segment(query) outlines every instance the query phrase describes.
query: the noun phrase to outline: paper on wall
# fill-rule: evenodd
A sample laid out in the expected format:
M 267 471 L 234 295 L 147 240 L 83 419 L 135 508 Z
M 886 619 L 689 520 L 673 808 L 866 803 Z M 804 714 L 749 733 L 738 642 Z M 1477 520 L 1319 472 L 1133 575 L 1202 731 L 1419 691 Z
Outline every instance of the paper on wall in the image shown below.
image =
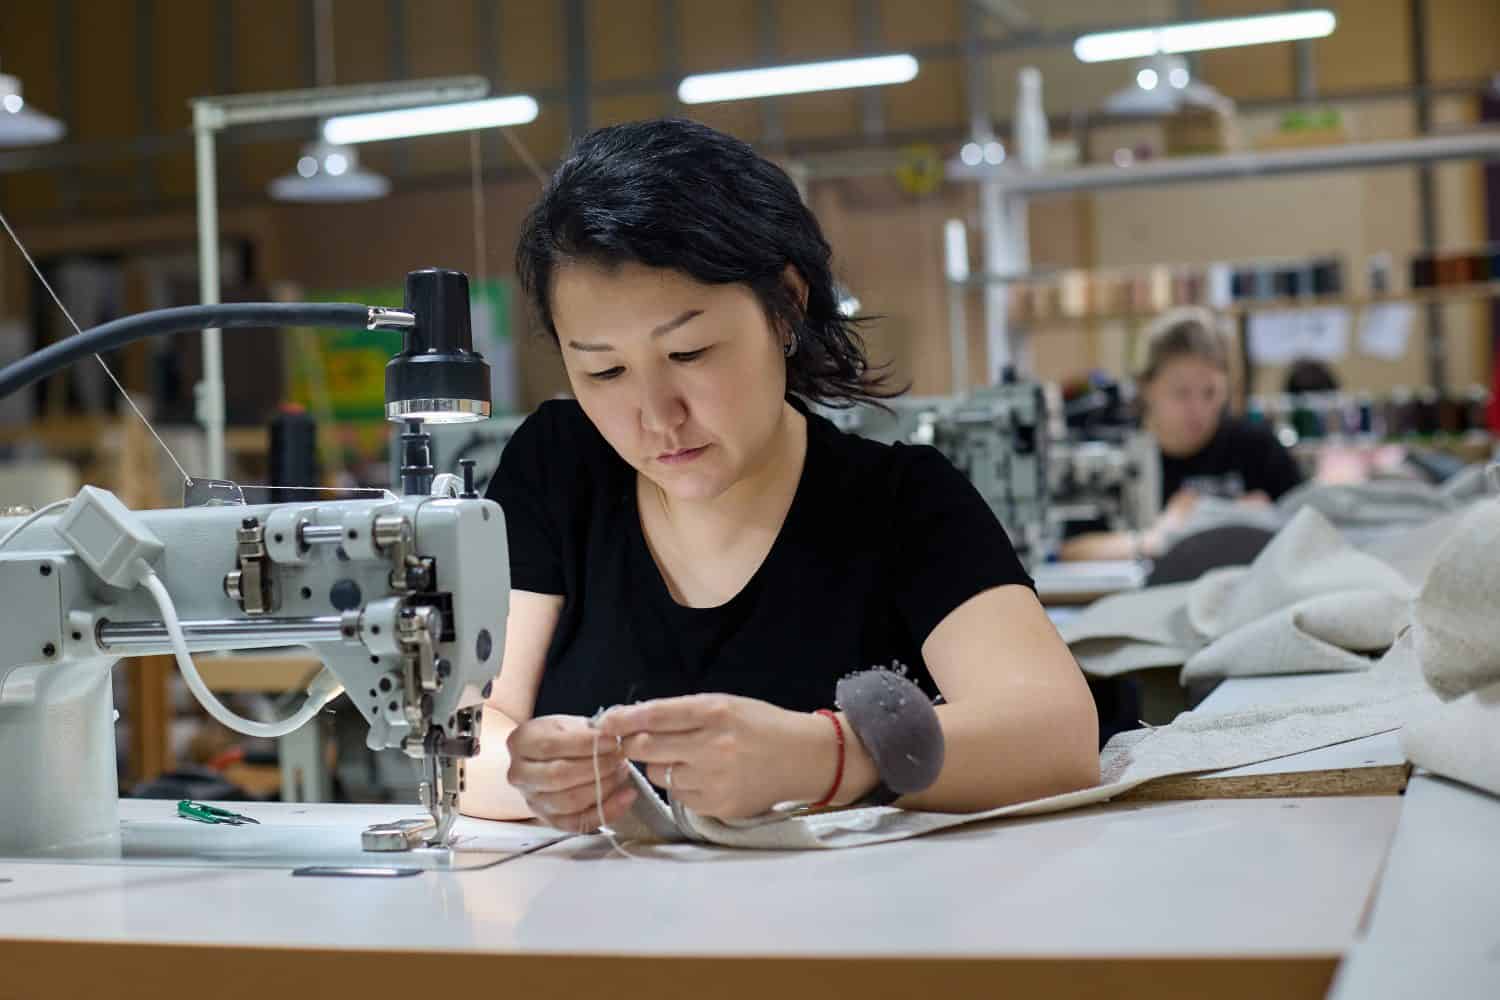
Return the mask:
M 1366 355 L 1386 360 L 1397 360 L 1405 355 L 1410 334 L 1413 328 L 1416 316 L 1416 307 L 1409 303 L 1379 303 L 1368 307 L 1362 314 L 1358 336 L 1359 350 Z
M 1327 361 L 1342 360 L 1348 353 L 1350 318 L 1348 309 L 1340 307 L 1278 310 L 1253 313 L 1250 317 L 1248 333 L 1251 358 L 1256 364 L 1285 364 L 1303 358 Z

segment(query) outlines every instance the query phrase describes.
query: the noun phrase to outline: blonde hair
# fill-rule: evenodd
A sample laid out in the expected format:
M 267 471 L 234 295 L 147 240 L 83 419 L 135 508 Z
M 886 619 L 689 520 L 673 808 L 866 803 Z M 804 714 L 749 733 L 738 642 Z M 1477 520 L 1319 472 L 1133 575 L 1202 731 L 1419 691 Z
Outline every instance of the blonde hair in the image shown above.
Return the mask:
M 1210 310 L 1200 307 L 1184 307 L 1167 311 L 1155 319 L 1143 332 L 1139 339 L 1134 368 L 1138 384 L 1149 382 L 1172 360 L 1182 357 L 1195 358 L 1211 365 L 1228 375 L 1230 371 L 1230 339 L 1224 330 L 1220 318 Z

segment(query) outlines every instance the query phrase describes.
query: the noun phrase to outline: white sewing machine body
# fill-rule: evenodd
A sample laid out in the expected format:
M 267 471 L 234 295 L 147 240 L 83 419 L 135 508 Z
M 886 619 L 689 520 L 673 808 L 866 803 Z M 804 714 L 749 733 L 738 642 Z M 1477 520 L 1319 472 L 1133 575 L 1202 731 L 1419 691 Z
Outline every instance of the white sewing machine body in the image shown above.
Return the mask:
M 131 518 L 163 544 L 154 568 L 175 604 L 190 649 L 217 650 L 303 645 L 315 650 L 368 722 L 371 748 L 400 748 L 428 768 L 424 800 L 444 837 L 456 816 L 464 759 L 478 753 L 479 705 L 500 664 L 508 601 L 509 581 L 504 517 L 497 504 L 481 498 L 414 497 L 131 512 Z M 11 855 L 96 852 L 120 841 L 110 668 L 122 657 L 172 652 L 158 607 L 144 589 L 110 587 L 73 552 L 53 516 L 29 525 L 0 550 L 0 636 L 0 852 Z M 17 523 L 0 519 L 0 534 Z

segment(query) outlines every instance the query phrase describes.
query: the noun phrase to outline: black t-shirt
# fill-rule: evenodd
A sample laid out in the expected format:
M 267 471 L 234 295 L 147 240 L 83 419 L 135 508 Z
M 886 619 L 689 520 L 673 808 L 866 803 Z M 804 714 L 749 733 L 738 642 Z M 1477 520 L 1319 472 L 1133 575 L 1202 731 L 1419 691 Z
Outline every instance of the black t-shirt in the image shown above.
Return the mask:
M 1162 454 L 1162 498 L 1164 503 L 1182 488 L 1188 488 L 1203 495 L 1234 499 L 1260 490 L 1275 500 L 1301 483 L 1303 478 L 1296 461 L 1267 428 L 1226 417 L 1220 423 L 1214 435 L 1204 447 L 1191 456 L 1176 458 Z
M 999 522 L 970 483 L 935 448 L 884 444 L 846 434 L 793 400 L 807 418 L 808 438 L 804 468 L 783 527 L 763 563 L 740 593 L 718 608 L 696 609 L 676 604 L 645 542 L 636 505 L 636 472 L 608 445 L 575 401 L 548 401 L 522 424 L 507 445 L 487 492 L 505 511 L 512 588 L 564 596 L 562 613 L 548 652 L 533 714 L 589 715 L 613 704 L 702 692 L 720 692 L 758 698 L 791 710 L 808 711 L 832 705 L 836 680 L 851 672 L 899 663 L 931 697 L 939 693 L 919 651 L 926 637 L 948 614 L 975 594 L 1000 585 L 1032 585 Z

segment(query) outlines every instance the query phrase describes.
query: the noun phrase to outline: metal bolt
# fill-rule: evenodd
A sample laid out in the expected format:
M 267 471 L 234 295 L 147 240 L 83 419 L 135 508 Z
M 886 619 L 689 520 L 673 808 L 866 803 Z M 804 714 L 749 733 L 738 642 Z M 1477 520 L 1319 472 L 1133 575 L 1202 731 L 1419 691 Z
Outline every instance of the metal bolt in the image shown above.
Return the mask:
M 43 645 L 42 650 L 45 657 L 50 658 L 56 654 L 56 648 L 55 644 L 51 642 L 48 642 Z

